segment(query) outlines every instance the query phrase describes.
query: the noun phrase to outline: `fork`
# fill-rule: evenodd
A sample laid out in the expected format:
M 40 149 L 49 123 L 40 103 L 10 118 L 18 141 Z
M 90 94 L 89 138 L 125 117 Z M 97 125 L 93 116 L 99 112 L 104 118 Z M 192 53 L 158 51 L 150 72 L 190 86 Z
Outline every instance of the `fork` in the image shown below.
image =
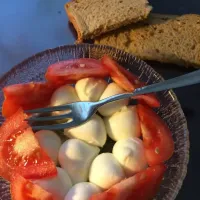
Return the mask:
M 43 117 L 39 116 L 33 116 L 28 119 L 29 123 L 38 122 L 53 121 L 57 120 L 70 119 L 64 123 L 48 125 L 32 126 L 33 130 L 56 130 L 70 128 L 81 125 L 86 122 L 97 112 L 98 108 L 108 103 L 123 99 L 125 99 L 139 95 L 140 95 L 167 90 L 169 89 L 182 87 L 195 84 L 200 83 L 200 70 L 196 70 L 196 71 L 174 78 L 164 81 L 156 83 L 139 88 L 135 89 L 133 92 L 120 94 L 109 97 L 104 99 L 97 102 L 75 102 L 68 104 L 59 106 L 43 108 L 24 111 L 27 113 L 32 114 L 40 114 L 53 112 L 58 111 L 68 111 L 67 114 L 58 115 L 54 116 L 47 116 Z

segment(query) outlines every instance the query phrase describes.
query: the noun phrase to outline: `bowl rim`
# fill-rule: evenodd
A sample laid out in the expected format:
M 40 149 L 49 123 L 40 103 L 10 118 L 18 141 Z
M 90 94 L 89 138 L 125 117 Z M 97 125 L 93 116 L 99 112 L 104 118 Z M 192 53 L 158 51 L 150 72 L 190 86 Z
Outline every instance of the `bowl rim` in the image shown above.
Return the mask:
M 37 57 L 41 56 L 49 51 L 49 52 L 53 51 L 57 51 L 61 49 L 74 48 L 80 48 L 78 49 L 86 48 L 90 49 L 91 48 L 106 48 L 110 50 L 110 51 L 114 51 L 119 54 L 122 55 L 129 57 L 133 59 L 137 62 L 143 64 L 144 64 L 150 68 L 154 74 L 160 78 L 160 80 L 164 80 L 164 78 L 159 73 L 155 71 L 153 67 L 152 67 L 144 61 L 135 56 L 134 55 L 117 48 L 105 45 L 83 43 L 83 44 L 62 45 L 58 46 L 54 48 L 50 48 L 37 53 L 30 56 L 19 63 L 15 65 L 8 71 L 1 76 L 0 77 L 0 84 L 4 82 L 10 74 L 14 71 L 19 67 L 27 62 L 34 57 Z M 174 200 L 178 194 L 182 186 L 187 173 L 187 171 L 189 160 L 189 151 L 190 147 L 189 134 L 188 126 L 186 118 L 183 111 L 181 107 L 181 105 L 176 95 L 173 90 L 169 90 L 169 91 L 175 100 L 177 105 L 180 116 L 184 118 L 185 122 L 182 126 L 186 132 L 186 141 L 184 144 L 184 150 L 185 154 L 184 159 L 182 165 L 183 165 L 182 170 L 181 176 L 180 176 L 178 181 L 174 188 L 173 193 L 170 194 L 172 199 Z

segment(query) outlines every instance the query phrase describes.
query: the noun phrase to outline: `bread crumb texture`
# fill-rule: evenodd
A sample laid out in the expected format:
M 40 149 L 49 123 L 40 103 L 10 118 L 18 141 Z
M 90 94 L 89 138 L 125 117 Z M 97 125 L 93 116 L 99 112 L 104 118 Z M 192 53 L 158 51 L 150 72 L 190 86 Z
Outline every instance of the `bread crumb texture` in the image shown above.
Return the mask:
M 86 39 L 91 39 L 99 35 L 126 25 L 140 21 L 146 18 L 149 14 L 152 8 L 149 4 L 147 0 L 73 0 L 65 5 L 66 11 L 69 17 L 69 19 L 73 24 L 78 34 L 79 40 Z
M 200 15 L 193 14 L 185 15 L 168 20 L 163 18 L 163 22 L 160 17 L 159 20 L 154 16 L 150 16 L 151 19 L 148 19 L 146 24 L 142 23 L 136 25 L 132 25 L 123 30 L 118 30 L 111 34 L 105 35 L 95 40 L 95 44 L 100 44 L 109 45 L 126 51 L 133 54 L 138 57 L 145 60 L 154 60 L 167 63 L 172 63 L 180 65 L 199 67 L 200 65 Z

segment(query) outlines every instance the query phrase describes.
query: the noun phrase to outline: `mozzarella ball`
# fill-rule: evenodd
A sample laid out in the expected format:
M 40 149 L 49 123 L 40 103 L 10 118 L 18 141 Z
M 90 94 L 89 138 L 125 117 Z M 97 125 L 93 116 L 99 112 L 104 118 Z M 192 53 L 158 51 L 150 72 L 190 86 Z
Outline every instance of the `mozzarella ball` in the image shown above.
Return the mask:
M 81 100 L 79 99 L 75 90 L 74 87 L 73 87 L 69 85 L 65 85 L 63 86 L 62 86 L 56 90 L 53 94 L 51 98 L 51 101 L 50 106 L 57 106 L 66 104 L 79 101 Z M 54 114 L 52 115 L 59 115 L 66 114 L 69 112 L 67 111 L 57 111 L 52 113 Z
M 147 168 L 147 161 L 145 155 L 143 143 L 139 138 L 130 138 L 122 140 L 121 140 L 115 143 L 114 147 L 113 148 L 113 154 L 115 157 L 119 162 L 123 168 L 125 173 L 127 177 L 132 176 L 137 173 Z
M 101 189 L 99 187 L 92 183 L 86 182 L 81 182 L 83 183 L 79 183 L 73 186 L 69 191 L 66 196 L 64 200 L 90 200 L 90 197 L 93 195 L 101 192 Z
M 107 189 L 111 187 L 115 184 L 119 182 L 125 178 L 125 174 L 120 164 L 114 156 L 110 153 L 102 153 L 95 158 L 91 165 L 89 175 L 89 181 L 95 184 L 101 188 L 103 189 Z
M 40 145 L 52 160 L 57 164 L 58 157 L 58 153 L 61 145 L 61 140 L 60 138 L 55 132 L 47 130 L 43 130 L 36 132 L 35 135 L 38 140 Z
M 32 182 L 40 186 L 41 187 L 45 190 L 53 195 L 53 200 L 63 200 L 69 190 L 72 186 L 72 183 L 67 173 L 62 169 L 58 167 L 57 166 L 57 171 L 58 173 L 56 177 L 34 180 Z
M 109 116 L 113 114 L 119 110 L 124 106 L 128 105 L 129 100 L 127 99 L 123 99 L 125 100 L 120 100 L 110 103 L 107 104 L 103 106 L 98 109 L 99 113 L 104 116 Z M 113 82 L 114 83 L 110 83 L 106 88 L 100 98 L 100 100 L 107 98 L 111 96 L 117 95 L 118 94 L 125 93 L 125 90 L 124 90 L 117 85 L 117 84 Z
M 53 94 L 51 98 L 51 106 L 56 106 L 65 104 L 73 102 L 80 101 L 80 99 L 79 99 L 75 90 L 74 87 L 73 87 L 69 85 L 66 85 L 62 86 L 56 90 Z
M 64 130 L 64 133 L 67 137 L 72 138 L 76 138 L 84 141 L 90 144 L 102 147 L 105 143 L 107 138 L 106 130 L 104 122 L 101 117 L 95 114 L 95 115 L 92 116 L 90 120 L 83 124 L 79 126 L 73 128 L 67 129 Z
M 92 78 L 85 78 L 78 81 L 75 86 L 76 91 L 81 101 L 98 101 L 100 97 L 104 91 L 107 86 L 108 85 L 106 81 L 102 79 Z
M 140 125 L 138 116 L 137 111 L 135 106 L 127 106 L 129 107 L 124 107 L 113 115 L 109 117 L 105 117 L 104 120 L 106 128 L 106 130 L 110 138 L 116 141 L 132 137 L 140 137 Z
M 76 139 L 70 139 L 63 143 L 59 151 L 58 159 L 61 166 L 69 175 L 73 183 L 74 184 L 87 181 L 88 179 L 89 168 L 93 160 L 98 154 L 101 151 L 98 147 L 90 145 L 80 140 Z

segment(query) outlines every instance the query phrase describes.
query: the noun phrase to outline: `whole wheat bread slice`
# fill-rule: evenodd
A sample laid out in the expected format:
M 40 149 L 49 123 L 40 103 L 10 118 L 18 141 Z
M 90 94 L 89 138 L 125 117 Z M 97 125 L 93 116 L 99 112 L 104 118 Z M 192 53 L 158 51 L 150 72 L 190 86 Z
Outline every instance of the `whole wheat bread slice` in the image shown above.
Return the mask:
M 127 27 L 125 30 L 119 30 L 101 37 L 95 40 L 95 44 L 100 44 L 109 45 L 126 51 L 133 54 L 138 57 L 145 60 L 153 60 L 168 63 L 173 63 L 179 65 L 192 66 L 196 67 L 200 67 L 200 15 L 190 14 L 181 16 L 174 19 L 167 20 L 156 20 L 155 16 L 151 14 L 145 25 L 145 22 Z
M 75 28 L 77 32 L 78 38 L 78 43 L 85 39 L 91 39 L 97 36 L 112 30 L 114 30 L 122 26 L 126 26 L 126 25 L 140 21 L 146 18 L 149 14 L 152 8 L 148 3 L 148 0 L 73 0 L 65 5 L 65 8 L 70 21 L 71 21 Z

